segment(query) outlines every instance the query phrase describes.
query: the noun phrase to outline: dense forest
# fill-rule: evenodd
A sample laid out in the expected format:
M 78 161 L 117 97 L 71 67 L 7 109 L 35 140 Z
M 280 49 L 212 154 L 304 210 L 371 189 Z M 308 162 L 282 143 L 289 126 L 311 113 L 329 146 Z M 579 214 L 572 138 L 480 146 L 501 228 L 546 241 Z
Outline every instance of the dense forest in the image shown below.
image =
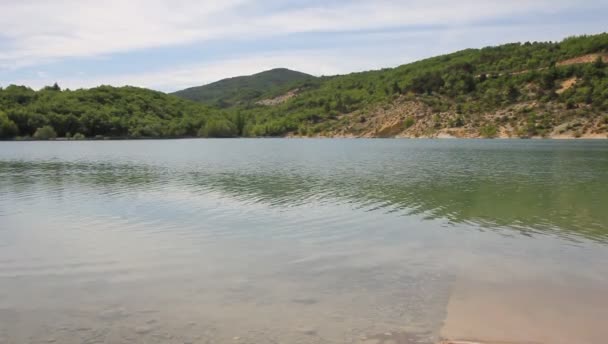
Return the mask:
M 189 137 L 282 136 L 287 135 L 318 136 L 435 136 L 445 131 L 475 137 L 494 137 L 506 133 L 510 136 L 528 137 L 564 134 L 579 136 L 590 134 L 606 135 L 608 127 L 608 34 L 567 38 L 560 42 L 530 42 L 467 50 L 423 60 L 395 68 L 339 76 L 315 78 L 283 69 L 256 76 L 255 80 L 237 78 L 239 85 L 246 85 L 247 91 L 242 91 L 226 82 L 219 82 L 224 87 L 198 88 L 196 98 L 181 91 L 173 95 L 139 88 L 102 86 L 85 90 L 62 90 L 57 84 L 35 91 L 26 87 L 13 85 L 0 89 L 0 137 L 5 139 L 20 138 L 50 139 L 60 137 L 77 139 L 111 137 L 132 138 Z M 250 85 L 261 85 L 257 91 Z M 268 82 L 273 78 L 281 82 Z M 196 102 L 179 96 L 201 101 Z
M 119 88 L 104 86 L 86 90 L 62 90 L 56 85 L 37 91 L 21 86 L 12 85 L 0 91 L 0 135 L 4 138 L 20 136 L 44 139 L 59 137 L 75 138 L 128 137 L 159 137 L 232 136 L 236 134 L 234 124 L 239 120 L 233 118 L 230 113 L 225 112 L 159 92 L 133 87 L 125 87 Z

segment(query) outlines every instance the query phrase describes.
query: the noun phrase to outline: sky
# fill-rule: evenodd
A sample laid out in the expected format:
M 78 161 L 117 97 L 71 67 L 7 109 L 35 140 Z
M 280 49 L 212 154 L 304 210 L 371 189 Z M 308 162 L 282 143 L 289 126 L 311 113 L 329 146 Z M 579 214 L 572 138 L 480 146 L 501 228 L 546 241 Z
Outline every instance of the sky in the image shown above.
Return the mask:
M 332 75 L 397 66 L 424 58 L 461 50 L 513 42 L 538 41 L 556 41 L 572 35 L 608 32 L 608 0 L 400 0 L 220 0 L 0 0 L 0 88 L 16 83 L 37 89 L 56 82 L 63 88 L 91 88 L 102 84 L 118 86 L 130 85 L 150 88 L 166 92 L 205 84 L 228 77 L 247 75 L 274 68 L 284 67 L 316 75 Z

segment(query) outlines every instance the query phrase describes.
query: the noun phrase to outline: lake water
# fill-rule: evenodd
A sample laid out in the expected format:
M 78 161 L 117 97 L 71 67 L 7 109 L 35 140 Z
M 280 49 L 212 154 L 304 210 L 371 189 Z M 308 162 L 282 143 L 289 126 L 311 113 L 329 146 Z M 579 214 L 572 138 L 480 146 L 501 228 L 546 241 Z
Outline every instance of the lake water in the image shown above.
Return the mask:
M 0 343 L 386 343 L 435 343 L 442 338 L 531 343 L 602 343 L 608 336 L 608 141 L 498 140 L 388 140 L 236 139 L 210 140 L 47 142 L 0 142 Z

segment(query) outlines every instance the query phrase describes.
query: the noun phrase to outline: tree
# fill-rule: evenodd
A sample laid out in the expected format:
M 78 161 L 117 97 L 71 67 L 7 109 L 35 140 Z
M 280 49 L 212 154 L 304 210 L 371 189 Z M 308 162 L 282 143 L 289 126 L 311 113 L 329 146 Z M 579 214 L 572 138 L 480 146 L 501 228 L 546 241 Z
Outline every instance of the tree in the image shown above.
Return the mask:
M 198 131 L 198 136 L 203 137 L 213 137 L 222 138 L 233 137 L 237 136 L 237 130 L 233 123 L 225 119 L 211 119 Z
M 603 60 L 602 56 L 598 56 L 595 61 L 594 60 L 593 66 L 598 69 L 603 69 L 605 66 L 605 62 Z
M 345 106 L 343 102 L 342 98 L 339 93 L 336 101 L 336 105 L 335 109 L 340 112 L 345 112 L 346 110 Z
M 511 102 L 516 102 L 520 94 L 519 90 L 514 86 L 513 85 L 509 85 L 507 91 L 507 99 Z
M 233 118 L 233 122 L 236 130 L 236 135 L 241 137 L 244 136 L 244 130 L 246 123 L 245 115 L 240 111 L 238 111 L 234 114 Z
M 555 67 L 551 67 L 548 71 L 543 74 L 542 81 L 542 85 L 543 89 L 548 90 L 553 90 L 555 86 L 555 82 L 558 76 L 558 73 L 556 68 Z
M 442 86 L 444 86 L 445 82 L 441 75 L 435 72 L 430 73 L 426 73 L 417 77 L 413 78 L 410 87 L 410 89 L 419 94 L 426 93 L 431 94 L 431 93 L 439 91 Z
M 392 87 L 392 90 L 393 94 L 400 94 L 401 92 L 401 88 L 398 82 L 396 81 L 395 81 Z
M 11 120 L 8 117 L 5 113 L 1 112 L 0 113 L 0 138 L 3 139 L 12 138 L 18 135 L 19 131 L 17 125 Z

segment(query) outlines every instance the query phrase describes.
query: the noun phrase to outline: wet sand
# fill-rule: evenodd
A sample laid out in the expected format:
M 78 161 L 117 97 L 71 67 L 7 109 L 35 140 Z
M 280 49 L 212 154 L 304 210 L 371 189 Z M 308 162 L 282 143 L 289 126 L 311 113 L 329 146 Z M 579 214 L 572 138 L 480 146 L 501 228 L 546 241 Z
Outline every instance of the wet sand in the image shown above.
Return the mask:
M 538 279 L 515 280 L 508 282 L 482 281 L 478 279 L 461 278 L 454 286 L 447 308 L 447 315 L 441 333 L 442 338 L 454 340 L 444 342 L 452 344 L 478 343 L 483 344 L 582 344 L 605 343 L 607 336 L 606 319 L 608 319 L 608 304 L 607 289 L 580 285 L 575 287 L 561 281 L 550 281 Z

